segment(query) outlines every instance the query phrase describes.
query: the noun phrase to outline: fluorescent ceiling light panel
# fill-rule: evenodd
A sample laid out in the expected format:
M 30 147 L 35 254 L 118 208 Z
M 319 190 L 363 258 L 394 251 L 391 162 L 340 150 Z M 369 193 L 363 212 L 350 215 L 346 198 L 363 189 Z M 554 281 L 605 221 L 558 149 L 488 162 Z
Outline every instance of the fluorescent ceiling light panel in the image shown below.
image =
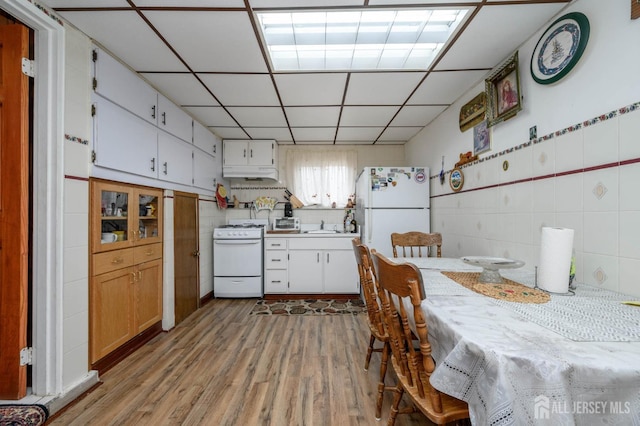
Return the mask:
M 466 16 L 468 9 L 431 9 L 373 10 L 368 9 L 359 11 L 323 11 L 261 12 L 256 14 L 274 71 L 345 70 L 426 70 Z

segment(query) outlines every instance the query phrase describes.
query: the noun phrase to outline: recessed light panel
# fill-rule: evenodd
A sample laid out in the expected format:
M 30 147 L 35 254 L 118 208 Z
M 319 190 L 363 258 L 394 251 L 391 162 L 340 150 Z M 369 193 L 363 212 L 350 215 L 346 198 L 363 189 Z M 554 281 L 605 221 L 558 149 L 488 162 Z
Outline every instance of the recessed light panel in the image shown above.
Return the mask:
M 426 70 L 467 14 L 467 9 L 408 9 L 398 10 L 382 9 L 369 10 L 266 12 L 256 13 L 274 71 L 387 70 Z

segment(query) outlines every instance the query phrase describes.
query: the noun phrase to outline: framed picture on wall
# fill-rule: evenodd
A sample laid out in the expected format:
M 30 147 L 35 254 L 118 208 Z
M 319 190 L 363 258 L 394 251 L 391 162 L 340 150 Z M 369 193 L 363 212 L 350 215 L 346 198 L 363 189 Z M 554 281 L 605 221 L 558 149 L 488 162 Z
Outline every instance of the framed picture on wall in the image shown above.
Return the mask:
M 487 126 L 490 127 L 500 122 L 508 119 L 514 116 L 522 109 L 518 65 L 518 52 L 516 52 L 490 75 L 485 81 L 485 88 L 487 96 L 488 105 L 487 112 Z
M 474 152 L 474 156 L 488 151 L 491 149 L 491 137 L 490 130 L 488 126 L 487 120 L 483 120 L 473 128 Z

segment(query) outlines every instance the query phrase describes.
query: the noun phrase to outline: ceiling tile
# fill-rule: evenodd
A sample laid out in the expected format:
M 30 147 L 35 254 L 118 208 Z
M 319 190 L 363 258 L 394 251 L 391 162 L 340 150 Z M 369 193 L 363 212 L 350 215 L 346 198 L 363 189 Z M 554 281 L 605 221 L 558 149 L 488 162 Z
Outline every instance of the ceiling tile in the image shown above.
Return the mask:
M 287 124 L 283 113 L 281 107 L 229 107 L 228 110 L 230 114 L 237 119 L 241 126 L 246 127 L 285 127 Z
M 137 71 L 155 71 L 176 72 L 187 71 L 186 68 L 161 40 L 139 16 L 135 11 L 96 11 L 94 12 L 61 12 L 61 16 L 69 20 L 84 33 L 96 40 L 110 52 Z
M 293 139 L 291 133 L 287 127 L 278 128 L 266 127 L 258 128 L 260 127 L 248 127 L 244 130 L 254 139 L 274 139 L 279 143 L 283 141 L 292 141 Z
M 339 127 L 336 139 L 336 143 L 339 141 L 343 142 L 352 141 L 368 141 L 371 143 L 373 143 L 383 130 L 383 127 Z
M 552 16 L 567 5 L 563 3 L 536 3 L 534 4 L 515 4 L 483 7 L 440 62 L 434 68 L 439 70 L 493 68 L 508 56 L 537 30 L 543 26 Z M 526 19 L 514 19 L 514 15 L 521 17 L 526 17 Z
M 186 106 L 184 109 L 191 115 L 204 125 L 207 126 L 238 126 L 231 116 L 221 107 L 212 107 Z
M 274 8 L 278 7 L 291 8 L 298 8 L 302 5 L 300 0 L 250 0 L 251 8 Z M 303 7 L 322 7 L 345 6 L 360 6 L 364 5 L 364 0 L 304 0 Z
M 295 127 L 310 127 L 337 126 L 340 112 L 340 107 L 335 107 L 326 106 L 322 107 L 286 107 L 285 110 L 290 126 Z
M 355 73 L 351 75 L 345 101 L 345 105 L 401 105 L 404 103 L 426 73 L 424 72 L 411 72 L 389 73 Z
M 431 72 L 425 80 L 411 97 L 406 104 L 439 105 L 449 105 L 453 103 L 470 88 L 478 84 L 489 72 L 488 70 L 480 70 L 476 71 L 453 71 Z
M 379 141 L 407 141 L 417 134 L 424 127 L 387 127 L 378 140 Z
M 140 7 L 148 6 L 169 7 L 225 7 L 229 8 L 232 7 L 245 8 L 243 0 L 134 0 L 135 4 Z
M 145 11 L 144 13 L 158 30 L 195 72 L 266 72 L 267 68 L 252 27 L 247 12 L 211 11 Z
M 424 6 L 425 2 L 424 0 L 369 0 L 369 5 L 409 5 Z M 450 0 L 430 0 L 429 5 L 447 4 L 451 4 Z M 477 3 L 477 0 L 459 0 L 454 3 Z
M 99 8 L 108 7 L 131 7 L 126 0 L 103 0 L 99 2 L 91 2 L 89 3 L 85 0 L 44 0 L 43 3 L 52 8 L 66 8 L 81 7 L 85 8 L 90 7 L 101 7 Z
M 229 106 L 280 106 L 280 104 L 270 76 L 263 74 L 197 74 L 201 79 L 214 94 L 222 105 Z
M 360 106 L 356 107 L 344 106 L 342 116 L 340 122 L 340 126 L 386 126 L 393 117 L 394 114 L 398 111 L 398 107 L 392 106 Z
M 406 141 L 380 141 L 380 140 L 375 143 L 377 145 L 404 145 Z
M 215 106 L 219 105 L 211 95 L 205 89 L 201 83 L 190 73 L 142 73 L 142 76 L 153 85 L 156 89 L 174 102 L 179 105 L 200 105 Z
M 291 128 L 297 143 L 303 141 L 329 141 L 333 143 L 335 137 L 336 131 L 336 127 L 319 127 L 295 128 Z
M 212 127 L 213 132 L 221 138 L 224 139 L 248 139 L 248 135 L 240 128 L 236 127 Z
M 318 105 L 340 105 L 344 94 L 347 73 L 314 73 L 306 74 L 302 74 L 276 74 L 275 78 L 282 101 L 285 106 Z
M 443 111 L 446 109 L 446 106 L 404 106 L 391 123 L 390 126 L 418 126 L 423 127 L 429 123 Z

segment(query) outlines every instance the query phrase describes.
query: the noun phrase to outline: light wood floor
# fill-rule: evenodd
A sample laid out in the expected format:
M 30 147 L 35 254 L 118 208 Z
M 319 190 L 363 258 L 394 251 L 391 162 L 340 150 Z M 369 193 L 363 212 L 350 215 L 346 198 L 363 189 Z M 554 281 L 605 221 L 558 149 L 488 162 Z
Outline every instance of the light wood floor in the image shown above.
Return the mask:
M 375 420 L 374 409 L 380 354 L 374 353 L 369 370 L 364 372 L 364 359 L 369 337 L 366 315 L 302 316 L 249 316 L 256 299 L 238 300 L 217 299 L 210 302 L 168 333 L 161 334 L 101 377 L 103 384 L 56 416 L 49 425 L 305 425 L 386 425 L 392 393 L 386 392 L 381 422 Z M 420 413 L 399 416 L 396 425 L 431 425 Z M 388 384 L 396 383 L 390 366 L 387 376 Z

